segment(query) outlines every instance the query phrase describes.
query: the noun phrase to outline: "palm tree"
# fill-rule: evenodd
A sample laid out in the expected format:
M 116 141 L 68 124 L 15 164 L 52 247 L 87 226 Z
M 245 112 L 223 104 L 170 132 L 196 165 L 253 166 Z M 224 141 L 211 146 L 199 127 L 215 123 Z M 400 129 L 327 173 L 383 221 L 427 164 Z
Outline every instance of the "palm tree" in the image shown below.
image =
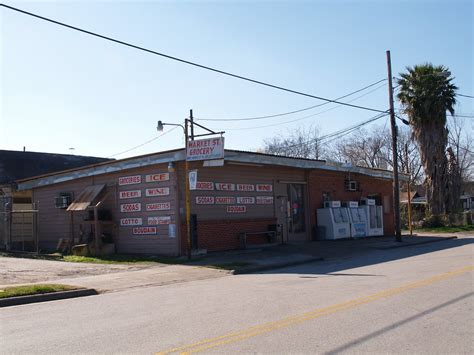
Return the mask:
M 457 87 L 451 83 L 453 79 L 449 70 L 443 66 L 436 66 L 429 63 L 407 68 L 407 72 L 400 74 L 401 78 L 398 82 L 400 89 L 397 96 L 402 106 L 402 111 L 408 115 L 413 137 L 418 143 L 422 162 L 426 177 L 427 199 L 429 211 L 433 215 L 438 215 L 447 212 L 449 198 L 448 185 L 448 163 L 446 155 L 446 148 L 448 140 L 448 131 L 446 127 L 446 111 L 454 116 L 454 106 L 456 102 L 456 93 Z

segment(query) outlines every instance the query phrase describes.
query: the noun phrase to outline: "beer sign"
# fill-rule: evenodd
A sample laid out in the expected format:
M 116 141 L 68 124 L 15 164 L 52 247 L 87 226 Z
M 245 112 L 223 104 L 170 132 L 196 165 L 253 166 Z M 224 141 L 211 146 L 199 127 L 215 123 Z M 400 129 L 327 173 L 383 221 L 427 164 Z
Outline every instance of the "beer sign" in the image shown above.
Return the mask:
M 119 199 L 125 199 L 136 198 L 140 198 L 141 196 L 141 190 L 128 190 L 126 191 L 120 191 L 119 194 Z

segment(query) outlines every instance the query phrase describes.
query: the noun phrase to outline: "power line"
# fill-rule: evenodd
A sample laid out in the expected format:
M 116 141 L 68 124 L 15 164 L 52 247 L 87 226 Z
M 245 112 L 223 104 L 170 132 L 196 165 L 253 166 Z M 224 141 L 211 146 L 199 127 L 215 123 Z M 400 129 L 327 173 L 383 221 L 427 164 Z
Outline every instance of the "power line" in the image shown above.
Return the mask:
M 315 108 L 323 106 L 328 104 L 332 102 L 326 102 L 321 104 L 315 105 L 301 109 L 296 110 L 283 113 L 269 115 L 252 117 L 240 118 L 199 118 L 199 120 L 204 121 L 242 121 L 257 120 L 278 117 L 288 115 L 305 111 Z M 378 81 L 362 88 L 335 99 L 333 100 L 339 100 L 355 94 L 365 90 L 382 82 L 388 79 L 382 79 Z
M 474 99 L 474 96 L 461 94 L 459 94 L 459 93 L 455 95 L 468 98 L 470 98 Z
M 177 128 L 179 127 L 177 126 L 176 126 L 171 129 L 153 138 L 138 145 L 126 150 L 112 155 L 107 158 L 110 158 L 115 157 L 115 156 L 123 154 L 139 148 L 156 140 L 171 132 Z
M 385 112 L 377 109 L 340 102 L 322 97 L 283 87 L 235 74 L 186 60 L 173 56 L 162 53 L 136 45 L 93 32 L 86 30 L 51 19 L 4 4 L 0 4 L 0 6 L 33 17 L 61 26 L 77 31 L 93 36 L 113 42 L 136 49 L 163 57 L 169 59 L 214 72 L 224 75 L 261 85 L 303 96 L 309 97 L 328 102 L 336 103 L 337 104 L 375 112 Z
M 319 115 L 342 107 L 343 106 L 335 106 L 328 109 L 309 115 L 298 118 L 282 122 L 265 125 L 240 128 L 226 128 L 223 130 L 228 131 L 237 131 L 242 130 L 257 129 L 277 126 L 295 122 Z M 352 102 L 357 100 L 368 95 L 373 92 L 378 90 L 383 87 L 385 87 L 385 84 L 384 84 L 357 97 L 353 99 L 348 101 L 348 102 Z

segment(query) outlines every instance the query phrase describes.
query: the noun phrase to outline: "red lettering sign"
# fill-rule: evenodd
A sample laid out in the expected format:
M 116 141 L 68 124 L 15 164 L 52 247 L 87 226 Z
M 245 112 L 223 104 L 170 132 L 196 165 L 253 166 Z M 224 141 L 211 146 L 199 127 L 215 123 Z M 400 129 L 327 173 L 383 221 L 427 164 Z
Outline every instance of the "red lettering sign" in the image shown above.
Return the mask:
M 237 191 L 254 191 L 255 189 L 255 185 L 251 184 L 237 184 Z
M 198 181 L 196 184 L 196 189 L 194 190 L 214 190 L 214 183 L 212 182 L 202 182 Z
M 142 218 L 123 218 L 121 219 L 120 220 L 120 225 L 123 226 L 131 226 L 142 225 Z
M 257 184 L 256 186 L 256 190 L 259 192 L 272 192 L 272 185 L 270 184 Z
M 217 183 L 215 184 L 216 190 L 227 191 L 235 191 L 235 184 L 231 183 Z
M 196 204 L 214 204 L 215 202 L 215 200 L 213 196 L 197 196 L 196 199 Z
M 141 203 L 131 203 L 129 204 L 121 204 L 120 207 L 121 212 L 137 212 L 141 211 Z
M 255 204 L 255 197 L 237 197 L 237 204 Z
M 165 187 L 161 188 L 149 188 L 145 190 L 146 194 L 147 197 L 160 196 L 165 196 L 170 194 L 170 190 L 169 187 Z
M 148 225 L 166 225 L 171 223 L 171 216 L 156 216 L 152 217 L 148 217 Z
M 157 174 L 153 174 L 147 175 L 145 177 L 145 182 L 149 183 L 151 182 L 155 182 L 168 181 L 170 177 L 169 174 L 170 173 L 161 173 Z
M 170 210 L 171 208 L 171 202 L 164 202 L 162 203 L 156 203 L 146 204 L 146 211 L 155 211 L 166 210 Z
M 273 197 L 271 196 L 257 196 L 256 199 L 256 203 L 259 204 L 273 204 Z
M 235 197 L 221 196 L 217 197 L 215 197 L 215 203 L 218 204 L 233 204 L 237 203 L 234 201 L 236 201 Z
M 246 206 L 227 206 L 227 212 L 230 213 L 245 213 L 246 211 Z
M 122 199 L 137 198 L 141 197 L 141 190 L 130 190 L 126 191 L 120 191 L 119 194 L 119 198 Z
M 157 233 L 157 228 L 155 227 L 134 227 L 133 230 L 133 234 L 136 235 L 153 235 Z
M 141 177 L 140 175 L 137 175 L 133 176 L 119 177 L 118 183 L 120 186 L 124 185 L 128 185 L 137 184 L 141 183 Z

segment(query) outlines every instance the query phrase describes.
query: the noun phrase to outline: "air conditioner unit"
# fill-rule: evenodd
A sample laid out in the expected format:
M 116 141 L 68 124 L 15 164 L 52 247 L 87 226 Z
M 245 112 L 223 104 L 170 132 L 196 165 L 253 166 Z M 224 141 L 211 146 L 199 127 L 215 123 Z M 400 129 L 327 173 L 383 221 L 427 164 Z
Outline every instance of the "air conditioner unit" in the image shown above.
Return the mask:
M 55 198 L 55 207 L 61 209 L 65 209 L 71 204 L 72 200 L 72 193 L 60 193 L 60 195 L 59 196 Z
M 345 187 L 347 191 L 357 191 L 358 187 L 357 181 L 350 180 L 346 180 L 345 183 Z

